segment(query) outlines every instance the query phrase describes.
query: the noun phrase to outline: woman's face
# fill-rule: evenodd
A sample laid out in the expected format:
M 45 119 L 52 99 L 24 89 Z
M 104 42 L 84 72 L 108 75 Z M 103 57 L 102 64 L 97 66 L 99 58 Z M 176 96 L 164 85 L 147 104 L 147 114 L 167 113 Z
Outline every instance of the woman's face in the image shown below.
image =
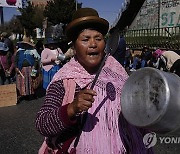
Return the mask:
M 104 56 L 105 43 L 103 35 L 99 32 L 95 30 L 87 29 L 86 29 L 80 33 L 77 39 L 74 44 L 74 49 L 75 47 L 74 53 L 75 51 L 75 56 L 81 65 L 90 73 L 95 73 L 99 67 L 100 64 L 102 59 Z

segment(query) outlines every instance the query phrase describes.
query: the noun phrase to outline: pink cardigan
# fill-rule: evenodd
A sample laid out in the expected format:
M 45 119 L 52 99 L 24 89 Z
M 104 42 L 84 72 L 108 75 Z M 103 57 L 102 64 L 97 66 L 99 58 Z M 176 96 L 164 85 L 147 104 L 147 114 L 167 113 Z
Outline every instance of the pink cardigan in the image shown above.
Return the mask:
M 42 51 L 41 56 L 41 60 L 42 66 L 45 71 L 49 71 L 56 63 L 51 61 L 52 57 L 54 59 L 55 57 L 56 59 L 59 53 L 63 53 L 61 49 L 59 48 L 57 48 L 57 50 L 56 55 L 52 53 L 52 51 L 48 48 L 46 48 Z

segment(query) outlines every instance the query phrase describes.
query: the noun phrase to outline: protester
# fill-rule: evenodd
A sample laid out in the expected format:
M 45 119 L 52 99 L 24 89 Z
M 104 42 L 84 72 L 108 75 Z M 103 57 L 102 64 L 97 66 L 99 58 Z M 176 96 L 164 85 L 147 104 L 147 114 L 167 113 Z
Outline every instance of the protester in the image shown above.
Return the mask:
M 137 69 L 141 68 L 141 56 L 137 54 L 136 56 L 136 54 L 132 56 L 134 57 L 131 59 L 133 59 L 132 68 L 130 69 L 131 73 L 132 71 L 136 71 Z
M 11 52 L 9 52 L 9 48 L 8 47 L 5 43 L 1 42 L 0 43 L 0 73 L 1 81 L 1 85 L 3 85 L 7 83 L 8 84 L 12 83 L 14 80 L 15 72 L 14 59 L 14 55 L 11 54 Z
M 122 36 L 121 35 L 118 43 L 118 45 L 117 50 L 115 52 L 112 56 L 123 66 L 124 66 L 126 51 L 126 42 L 124 37 Z
M 93 89 L 90 89 L 91 86 L 96 74 L 105 55 L 105 42 L 104 37 L 108 31 L 109 25 L 108 21 L 99 17 L 97 11 L 91 8 L 82 8 L 77 10 L 73 16 L 72 22 L 67 25 L 66 30 L 66 34 L 69 40 L 72 40 L 75 54 L 73 58 L 60 69 L 55 75 L 48 88 L 47 89 L 45 101 L 37 115 L 36 122 L 36 127 L 39 132 L 46 137 L 46 139 L 38 153 L 54 152 L 61 154 L 71 152 L 72 153 L 76 151 L 77 154 L 108 154 L 112 153 L 116 154 L 125 153 L 141 153 L 152 152 L 151 149 L 145 149 L 143 142 L 143 134 L 138 129 L 127 123 L 121 113 L 121 108 L 120 99 L 122 88 L 128 76 L 122 65 L 111 56 L 108 57 L 97 80 Z M 75 145 L 70 142 L 74 141 Z
M 135 71 L 140 68 L 143 68 L 149 66 L 149 63 L 152 57 L 152 53 L 149 48 L 150 47 L 144 46 L 140 55 L 138 55 L 134 56 L 133 61 L 133 65 L 131 69 L 129 70 L 131 71 Z
M 132 58 L 133 60 L 131 52 L 132 51 L 128 48 L 126 48 L 125 56 L 124 67 L 124 68 L 129 69 L 131 64 L 132 64 Z
M 171 68 L 175 62 L 179 59 L 180 59 L 180 55 L 179 55 L 173 51 L 166 51 L 162 53 L 162 56 L 166 58 L 167 62 L 166 60 L 166 65 L 169 72 Z
M 43 87 L 45 90 L 51 81 L 54 75 L 62 66 L 61 62 L 58 58 L 58 57 L 59 54 L 63 54 L 62 50 L 58 47 L 58 42 L 56 41 L 52 38 L 48 38 L 45 44 L 45 49 L 42 51 L 41 56 L 42 69 L 43 71 L 42 70 L 43 78 Z
M 39 39 L 36 44 L 35 46 L 37 51 L 40 56 L 44 48 L 43 40 L 41 39 Z
M 9 51 L 13 56 L 14 52 L 14 46 L 13 42 L 9 37 L 8 33 L 7 32 L 3 32 L 1 35 L 1 38 L 2 42 L 3 42 L 8 46 L 9 50 Z
M 153 53 L 154 58 L 155 56 L 157 60 L 155 64 L 156 66 L 156 68 L 160 69 L 160 70 L 172 72 L 179 75 L 179 71 L 180 71 L 179 67 L 179 63 L 180 55 L 179 56 L 176 52 L 172 51 L 169 51 L 158 49 Z
M 16 58 L 15 60 L 17 76 L 16 77 L 16 81 L 18 92 L 18 98 L 24 96 L 35 96 L 35 90 L 38 86 L 40 83 L 40 79 L 38 75 L 39 66 L 40 60 L 40 55 L 38 54 L 34 44 L 30 42 L 30 39 L 25 37 L 23 41 L 18 43 L 19 48 L 18 49 L 16 54 Z
M 170 72 L 177 74 L 180 78 L 180 57 L 179 59 L 175 61 L 170 69 Z
M 148 62 L 152 57 L 152 53 L 149 48 L 150 47 L 144 46 L 141 54 L 141 68 L 147 67 L 148 66 Z

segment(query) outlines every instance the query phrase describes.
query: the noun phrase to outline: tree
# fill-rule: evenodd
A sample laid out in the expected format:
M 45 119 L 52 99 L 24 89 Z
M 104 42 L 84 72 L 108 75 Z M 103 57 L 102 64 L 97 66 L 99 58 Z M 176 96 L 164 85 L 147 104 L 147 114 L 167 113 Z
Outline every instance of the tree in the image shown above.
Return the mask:
M 21 13 L 20 17 L 19 15 L 18 18 L 20 21 L 22 25 L 25 29 L 27 34 L 27 36 L 33 35 L 33 31 L 36 27 L 36 25 L 34 21 L 32 19 L 35 14 L 35 10 L 33 4 L 32 5 L 29 1 L 28 4 L 29 5 L 25 8 L 19 8 L 19 10 Z
M 9 22 L 9 27 L 13 33 L 18 34 L 23 34 L 23 28 L 22 24 L 21 24 L 19 19 L 17 17 L 13 17 Z
M 76 8 L 76 1 L 74 0 L 50 0 L 52 1 L 48 1 L 44 11 L 44 16 L 48 18 L 46 19 L 53 24 L 55 25 L 61 23 L 65 24 L 65 25 L 70 22 L 72 18 L 72 14 L 75 12 Z M 78 3 L 77 6 L 79 8 L 81 8 L 82 4 L 83 3 Z
M 34 33 L 35 28 L 42 28 L 43 26 L 44 15 L 43 17 L 44 8 L 41 6 L 34 6 L 33 3 L 29 2 L 28 3 L 28 4 L 26 8 L 19 8 L 19 10 L 21 13 L 21 15 L 17 17 L 20 21 L 22 25 L 25 29 L 27 37 L 28 36 L 32 36 L 36 35 Z
M 35 6 L 34 7 L 35 15 L 34 15 L 32 20 L 36 23 L 35 24 L 36 28 L 43 28 L 43 22 L 45 18 L 43 12 L 44 14 L 44 6 L 42 5 L 37 5 Z
M 16 34 L 23 34 L 23 28 L 19 20 L 15 15 L 9 22 L 7 22 L 0 26 L 0 31 L 3 32 L 7 32 L 9 36 L 10 35 L 13 34 L 11 33 Z

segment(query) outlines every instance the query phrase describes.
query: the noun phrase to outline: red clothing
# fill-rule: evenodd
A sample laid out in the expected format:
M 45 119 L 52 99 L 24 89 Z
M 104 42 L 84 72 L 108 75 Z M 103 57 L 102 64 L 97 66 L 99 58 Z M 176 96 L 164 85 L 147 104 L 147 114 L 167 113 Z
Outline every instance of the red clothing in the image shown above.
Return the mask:
M 15 66 L 15 61 L 14 63 L 15 56 L 13 55 L 10 60 L 12 61 L 9 62 L 7 53 L 6 55 L 0 55 L 0 64 L 4 71 L 5 70 L 9 70 L 11 73 L 12 71 L 13 70 Z

